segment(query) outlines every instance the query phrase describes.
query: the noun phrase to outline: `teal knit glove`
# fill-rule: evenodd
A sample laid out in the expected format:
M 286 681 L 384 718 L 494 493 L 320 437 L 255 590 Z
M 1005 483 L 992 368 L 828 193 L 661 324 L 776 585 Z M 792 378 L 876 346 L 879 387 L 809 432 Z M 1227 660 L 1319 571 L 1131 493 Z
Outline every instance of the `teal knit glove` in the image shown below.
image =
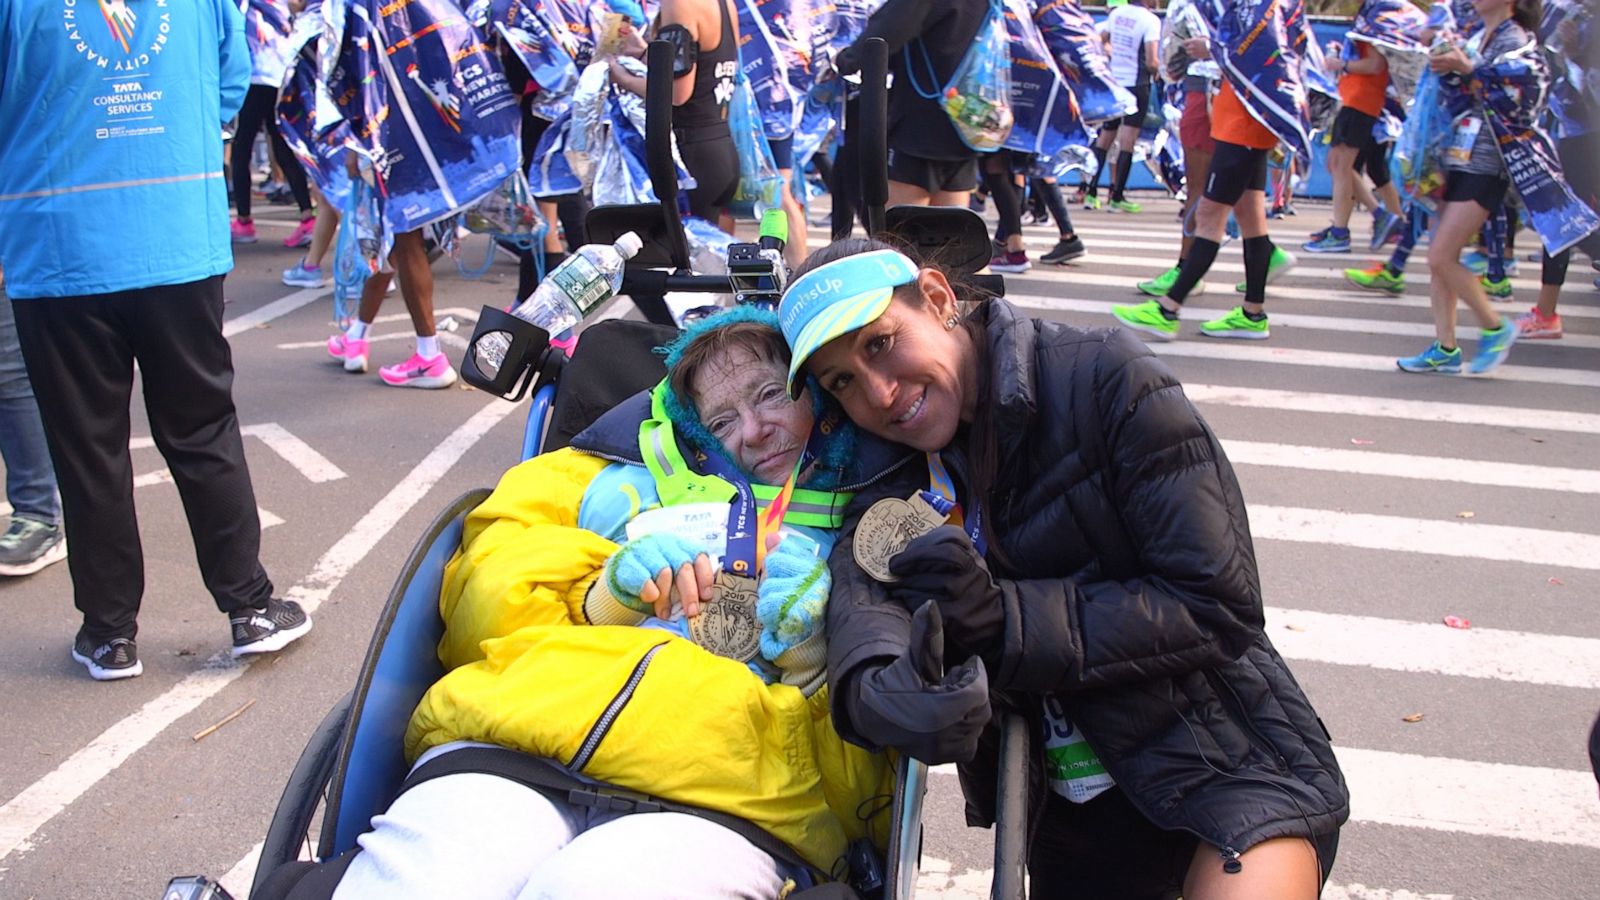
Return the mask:
M 653 607 L 639 598 L 640 591 L 664 569 L 676 572 L 684 565 L 693 563 L 705 549 L 673 533 L 656 533 L 642 536 L 625 544 L 606 561 L 602 576 L 610 592 L 620 603 L 637 612 L 648 614 L 654 613 Z
M 780 656 L 817 634 L 821 628 L 831 585 L 831 576 L 816 541 L 799 533 L 790 533 L 765 558 L 765 573 L 758 590 L 757 615 L 761 623 L 760 650 L 765 659 L 778 663 Z

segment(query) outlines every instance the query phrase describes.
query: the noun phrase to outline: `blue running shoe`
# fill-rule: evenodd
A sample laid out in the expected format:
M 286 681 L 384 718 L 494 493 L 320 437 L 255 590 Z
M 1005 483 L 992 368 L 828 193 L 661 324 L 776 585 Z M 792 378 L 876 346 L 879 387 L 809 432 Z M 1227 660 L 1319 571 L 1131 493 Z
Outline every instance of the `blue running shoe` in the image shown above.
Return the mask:
M 1488 373 L 1505 362 L 1511 348 L 1520 333 L 1514 321 L 1503 318 L 1501 326 L 1493 330 L 1481 330 L 1478 350 L 1468 370 L 1475 375 Z
M 1416 356 L 1398 359 L 1397 366 L 1404 371 L 1414 373 L 1456 374 L 1460 372 L 1462 367 L 1462 353 L 1458 347 L 1448 351 L 1443 350 L 1438 342 L 1434 342 L 1429 348 Z
M 1374 212 L 1373 233 L 1370 245 L 1371 251 L 1376 251 L 1397 234 L 1404 223 L 1403 217 L 1380 207 Z
M 1351 249 L 1350 235 L 1348 229 L 1330 228 L 1302 245 L 1303 249 L 1308 252 L 1323 254 L 1349 253 Z

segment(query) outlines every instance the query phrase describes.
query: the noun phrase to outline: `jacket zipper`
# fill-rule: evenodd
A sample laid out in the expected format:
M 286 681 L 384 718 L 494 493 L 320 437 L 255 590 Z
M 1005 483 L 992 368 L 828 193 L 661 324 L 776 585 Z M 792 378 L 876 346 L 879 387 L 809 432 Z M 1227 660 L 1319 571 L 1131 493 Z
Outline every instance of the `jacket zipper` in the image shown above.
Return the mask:
M 1232 686 L 1224 679 L 1208 670 L 1206 677 L 1214 690 L 1223 689 L 1232 699 L 1233 712 L 1239 717 L 1240 723 L 1253 740 L 1258 749 L 1271 754 L 1285 774 L 1290 770 L 1287 759 L 1279 752 L 1274 744 L 1266 739 L 1257 729 L 1245 710 L 1242 700 Z
M 569 445 L 570 449 L 579 454 L 602 459 L 621 464 L 636 465 L 643 466 L 642 460 L 630 460 L 619 456 L 577 447 Z
M 582 772 L 616 720 L 630 701 L 643 677 L 652 659 L 667 644 L 663 642 L 650 648 L 637 663 L 624 685 L 607 706 L 567 766 L 572 772 Z

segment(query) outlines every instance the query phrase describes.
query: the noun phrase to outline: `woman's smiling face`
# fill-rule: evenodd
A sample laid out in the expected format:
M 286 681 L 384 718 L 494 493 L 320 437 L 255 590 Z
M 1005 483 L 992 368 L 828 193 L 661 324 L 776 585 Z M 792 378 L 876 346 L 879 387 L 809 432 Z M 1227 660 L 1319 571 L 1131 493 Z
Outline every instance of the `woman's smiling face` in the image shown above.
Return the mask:
M 712 357 L 695 373 L 689 391 L 704 425 L 723 445 L 731 457 L 758 482 L 771 485 L 784 484 L 800 457 L 810 435 L 814 418 L 809 394 L 803 392 L 799 400 L 791 400 L 786 387 L 787 365 L 764 358 L 746 347 L 732 346 Z
M 894 300 L 878 319 L 819 348 L 805 364 L 822 388 L 837 398 L 852 421 L 872 434 L 924 451 L 937 451 L 949 445 L 962 421 L 970 421 L 975 405 L 976 362 L 974 348 L 964 328 L 951 324 L 956 314 L 955 296 L 945 278 L 934 270 L 923 270 L 915 283 L 897 290 Z M 911 291 L 919 292 L 919 299 L 907 298 Z

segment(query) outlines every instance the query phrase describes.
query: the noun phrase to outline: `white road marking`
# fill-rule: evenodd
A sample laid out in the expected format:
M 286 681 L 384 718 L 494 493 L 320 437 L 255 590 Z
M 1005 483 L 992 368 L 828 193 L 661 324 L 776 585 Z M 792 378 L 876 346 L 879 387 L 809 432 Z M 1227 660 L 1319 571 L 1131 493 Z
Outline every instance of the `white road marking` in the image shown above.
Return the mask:
M 346 474 L 329 460 L 277 423 L 262 423 L 241 428 L 242 435 L 257 437 L 311 482 L 322 483 L 345 478 Z
M 1591 772 L 1453 759 L 1347 747 L 1334 748 L 1351 790 L 1351 820 L 1600 849 L 1600 803 L 1596 802 L 1595 778 Z M 1581 755 L 1581 748 L 1574 747 L 1574 763 Z
M 327 345 L 327 340 L 318 340 L 282 343 L 275 345 L 275 349 L 286 350 L 324 349 Z M 368 337 L 368 343 L 414 341 L 416 336 L 408 331 Z M 468 339 L 449 332 L 440 332 L 436 335 L 443 343 L 464 351 L 468 345 Z M 337 364 L 333 358 L 328 358 Z
M 1407 672 L 1600 690 L 1600 639 L 1482 628 L 1454 629 L 1437 622 L 1427 623 L 1270 607 L 1266 609 L 1268 632 L 1275 647 L 1288 659 Z
M 1268 289 L 1268 308 L 1269 316 L 1278 301 L 1294 301 L 1302 298 L 1320 303 L 1376 305 L 1391 309 L 1396 308 L 1431 310 L 1431 301 L 1424 295 L 1381 295 L 1351 287 L 1344 292 L 1278 283 Z M 1036 291 L 1042 282 L 1060 285 L 1064 296 L 1075 286 L 1122 288 L 1128 292 L 1128 304 L 1152 299 L 1137 289 L 1137 285 L 1160 273 L 1154 268 L 1145 277 L 1113 275 L 1069 269 L 1040 279 L 1030 273 L 1017 281 L 1008 280 L 1008 299 L 1040 296 L 1033 293 L 1017 293 L 1014 297 L 1012 291 Z M 1206 279 L 1206 294 L 1191 295 L 1188 305 L 1191 309 L 1206 307 L 1226 308 L 1238 303 L 1242 295 L 1232 290 L 1237 279 L 1231 277 L 1224 279 Z M 1600 318 L 1600 308 L 1571 304 L 1560 308 L 1563 318 L 1586 319 Z M 1507 313 L 1521 310 L 1510 304 L 1501 305 Z M 1295 279 L 1302 270 L 1296 269 L 1287 278 Z M 1091 256 L 1086 262 L 1092 264 L 1096 260 Z
M 250 663 L 235 661 L 223 650 L 203 663 L 201 668 L 108 729 L 53 770 L 0 806 L 0 861 L 19 850 L 30 850 L 33 834 L 172 724 L 230 685 L 246 671 Z M 310 572 L 286 594 L 312 612 L 340 585 L 345 577 L 417 504 L 491 428 L 522 405 L 492 399 L 440 443 L 319 559 Z
M 1600 434 L 1600 414 L 1562 410 L 1385 398 L 1359 395 L 1295 391 L 1186 382 L 1183 390 L 1193 402 L 1246 408 L 1345 415 L 1367 418 L 1377 417 L 1438 424 L 1486 425 L 1500 428 Z
M 320 298 L 331 294 L 332 288 L 309 288 L 300 290 L 224 322 L 223 329 L 223 336 L 229 338 L 265 324 L 275 319 L 293 312 L 306 305 Z
M 264 840 L 257 843 L 218 881 L 234 900 L 248 900 L 257 867 L 264 844 Z
M 1484 524 L 1471 520 L 1440 521 L 1393 516 L 1330 511 L 1318 509 L 1248 504 L 1247 509 L 1254 538 L 1323 544 L 1333 546 L 1489 560 L 1600 571 L 1600 536 L 1573 532 Z
M 1270 323 L 1275 329 L 1281 326 L 1289 328 L 1404 337 L 1431 340 L 1436 336 L 1432 323 L 1286 313 L 1269 308 Z M 1008 293 L 1007 299 L 1023 309 L 1109 315 L 1112 302 L 1051 297 L 1034 294 L 1014 295 Z M 1541 347 L 1591 350 L 1600 348 L 1600 336 L 1569 334 L 1561 339 L 1540 342 Z M 1464 342 L 1476 341 L 1480 335 L 1477 326 L 1464 324 L 1457 327 L 1457 338 Z M 1196 319 L 1209 314 L 1196 310 L 1191 317 Z M 1393 359 L 1387 368 L 1393 369 Z M 1315 299 L 1310 294 L 1304 299 Z
M 1467 459 L 1400 454 L 1374 451 L 1223 439 L 1222 444 L 1232 464 L 1290 468 L 1454 483 L 1590 494 L 1600 494 L 1600 470 L 1594 470 Z
M 915 896 L 929 900 L 989 900 L 994 869 L 970 869 L 954 872 L 952 862 L 935 857 L 924 855 L 920 862 Z M 1324 888 L 1320 900 L 1454 900 L 1455 895 L 1442 893 L 1420 893 L 1409 890 L 1369 887 L 1358 883 L 1340 884 L 1330 882 Z
M 1200 338 L 1194 341 L 1152 342 L 1148 347 L 1158 355 L 1339 370 L 1379 372 L 1402 378 L 1415 377 L 1398 371 L 1395 357 L 1261 345 L 1245 346 L 1257 342 Z M 1488 376 L 1501 380 L 1584 387 L 1600 387 L 1600 371 L 1534 366 L 1505 365 Z
M 277 423 L 264 423 L 256 425 L 242 426 L 240 430 L 243 436 L 257 438 L 314 484 L 345 478 L 345 473 L 324 456 Z M 154 439 L 148 436 L 132 437 L 129 442 L 130 451 L 156 448 Z
M 1595 803 L 1595 777 L 1588 771 L 1525 766 L 1336 746 L 1335 750 L 1351 794 L 1351 822 L 1365 822 L 1600 849 L 1600 803 Z M 933 774 L 955 776 L 955 765 L 934 766 Z M 1575 764 L 1582 748 L 1574 748 Z

